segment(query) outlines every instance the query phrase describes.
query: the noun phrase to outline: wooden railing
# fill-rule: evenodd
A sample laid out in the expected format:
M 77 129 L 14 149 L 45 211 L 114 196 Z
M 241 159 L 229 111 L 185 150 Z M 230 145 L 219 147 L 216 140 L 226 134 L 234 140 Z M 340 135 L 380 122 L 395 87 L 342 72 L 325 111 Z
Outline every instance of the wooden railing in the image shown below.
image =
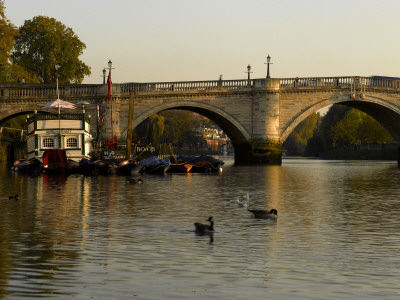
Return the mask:
M 239 80 L 190 81 L 186 82 L 164 82 L 142 83 L 133 83 L 113 84 L 112 96 L 128 96 L 131 89 L 134 89 L 138 93 L 179 92 L 189 92 L 219 90 L 240 90 L 261 89 L 266 86 L 265 81 L 270 79 L 257 79 L 247 80 L 243 79 Z M 392 78 L 375 76 L 371 77 L 349 76 L 344 77 L 287 78 L 269 80 L 275 81 L 279 89 L 289 90 L 294 89 L 310 89 L 332 88 L 345 89 L 361 85 L 368 90 L 389 90 L 400 91 L 400 78 Z M 0 101 L 10 99 L 16 100 L 21 99 L 56 99 L 57 95 L 57 89 L 55 84 L 20 84 L 0 83 Z M 60 85 L 59 90 L 60 98 L 72 98 L 79 99 L 86 98 L 90 99 L 97 98 L 104 98 L 107 94 L 107 85 L 75 84 L 69 85 Z

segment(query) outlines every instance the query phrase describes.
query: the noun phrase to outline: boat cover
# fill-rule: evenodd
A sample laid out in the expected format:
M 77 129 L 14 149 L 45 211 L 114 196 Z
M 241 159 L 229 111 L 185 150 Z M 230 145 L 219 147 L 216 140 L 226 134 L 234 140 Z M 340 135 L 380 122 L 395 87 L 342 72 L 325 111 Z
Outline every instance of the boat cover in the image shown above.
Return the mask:
M 182 155 L 177 157 L 178 161 L 188 162 L 194 164 L 198 164 L 209 163 L 219 165 L 224 165 L 224 163 L 222 160 L 215 158 L 211 156 L 206 155 L 194 156 L 186 156 Z
M 66 154 L 66 151 L 63 149 L 48 149 L 50 150 L 46 150 L 43 154 L 43 164 L 45 168 L 52 169 L 69 169 L 69 166 Z

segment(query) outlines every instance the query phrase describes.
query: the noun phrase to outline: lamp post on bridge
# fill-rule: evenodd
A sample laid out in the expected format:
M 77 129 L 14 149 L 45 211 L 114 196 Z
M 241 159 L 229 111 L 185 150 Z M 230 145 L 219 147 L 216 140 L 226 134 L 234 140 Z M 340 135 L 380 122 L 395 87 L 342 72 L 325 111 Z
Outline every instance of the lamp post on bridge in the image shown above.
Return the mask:
M 270 78 L 269 65 L 273 63 L 270 63 L 271 58 L 268 53 L 267 59 L 267 63 L 263 63 L 266 64 L 267 64 L 267 74 L 266 78 Z
M 249 63 L 247 67 L 248 79 L 248 86 L 250 87 L 251 86 L 250 77 L 250 73 L 254 73 L 252 72 L 251 71 L 251 67 Z

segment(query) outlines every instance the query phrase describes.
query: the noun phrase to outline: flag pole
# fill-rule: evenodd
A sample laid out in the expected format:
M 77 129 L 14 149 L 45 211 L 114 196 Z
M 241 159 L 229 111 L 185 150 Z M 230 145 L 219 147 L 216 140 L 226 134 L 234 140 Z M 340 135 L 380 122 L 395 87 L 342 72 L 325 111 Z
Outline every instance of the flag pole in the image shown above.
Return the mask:
M 111 126 L 112 138 L 114 137 L 113 128 L 113 117 L 112 102 L 112 83 L 111 76 L 112 62 L 109 58 L 108 66 L 109 68 L 109 72 L 107 81 L 108 91 L 108 96 L 107 94 L 108 101 L 111 101 L 110 104 L 110 114 Z
M 59 128 L 59 147 L 57 148 L 61 148 L 61 129 L 60 112 L 60 102 L 58 101 L 58 112 Z M 58 79 L 58 74 L 56 77 L 56 82 L 57 96 L 57 100 L 61 100 L 60 99 L 59 96 Z

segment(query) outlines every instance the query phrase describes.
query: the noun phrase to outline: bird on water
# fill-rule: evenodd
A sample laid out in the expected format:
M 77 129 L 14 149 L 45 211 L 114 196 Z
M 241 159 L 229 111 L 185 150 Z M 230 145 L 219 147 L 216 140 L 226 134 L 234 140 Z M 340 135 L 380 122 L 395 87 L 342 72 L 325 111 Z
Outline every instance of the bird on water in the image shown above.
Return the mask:
M 211 216 L 206 220 L 210 223 L 209 225 L 207 224 L 197 223 L 199 222 L 194 223 L 195 229 L 196 232 L 201 234 L 210 233 L 214 232 L 214 221 L 212 216 Z
M 13 199 L 18 200 L 18 194 L 14 196 L 9 196 L 9 199 L 12 200 Z
M 252 210 L 248 209 L 249 212 L 253 213 L 254 217 L 260 219 L 268 219 L 275 220 L 278 218 L 278 214 L 276 209 L 271 209 L 270 211 L 264 210 Z

